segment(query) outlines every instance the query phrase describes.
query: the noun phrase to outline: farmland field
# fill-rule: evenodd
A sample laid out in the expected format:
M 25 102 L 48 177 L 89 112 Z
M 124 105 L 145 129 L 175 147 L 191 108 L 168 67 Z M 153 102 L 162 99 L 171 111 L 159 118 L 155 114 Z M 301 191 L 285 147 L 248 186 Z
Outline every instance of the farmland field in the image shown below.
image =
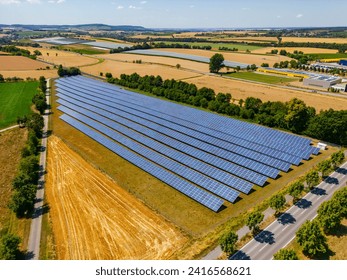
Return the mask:
M 174 253 L 186 243 L 187 239 L 177 228 L 158 215 L 133 196 L 121 188 L 107 176 L 93 167 L 73 151 L 57 137 L 52 136 L 49 142 L 47 188 L 47 195 L 50 206 L 58 259 L 103 259 L 170 259 Z
M 227 76 L 251 81 L 255 81 L 260 82 L 272 84 L 279 84 L 292 82 L 298 79 L 294 79 L 288 78 L 275 76 L 269 75 L 265 75 L 252 72 L 235 72 L 237 73 L 233 73 L 227 74 Z
M 280 47 L 269 47 L 258 49 L 254 51 L 251 52 L 253 53 L 257 53 L 262 54 L 271 53 L 272 50 L 276 49 L 279 51 L 283 49 L 287 51 L 288 52 L 292 53 L 295 51 L 301 51 L 306 54 L 314 53 L 317 54 L 323 54 L 327 53 L 332 54 L 336 54 L 337 52 L 338 51 L 333 49 L 313 48 L 293 47 L 282 47 L 278 46 Z
M 347 58 L 347 53 L 342 53 L 344 54 L 338 53 L 310 53 L 313 55 L 318 59 L 328 59 L 343 58 Z
M 151 56 L 137 55 L 135 54 L 121 53 L 114 54 L 102 55 L 96 57 L 112 60 L 117 60 L 127 62 L 132 62 L 137 60 L 141 60 L 143 64 L 144 63 L 150 63 L 169 66 L 174 67 L 178 64 L 179 64 L 181 68 L 185 68 L 204 72 L 208 72 L 209 70 L 208 64 L 204 63 L 201 63 L 193 61 L 181 59 L 167 57 Z
M 132 62 L 126 62 L 110 60 L 106 60 L 103 62 L 95 65 L 83 67 L 81 71 L 94 75 L 99 76 L 100 72 L 104 73 L 108 72 L 112 73 L 114 77 L 118 77 L 123 73 L 127 74 L 131 74 L 135 72 L 141 75 L 161 75 L 165 79 L 184 79 L 188 78 L 195 77 L 200 74 L 184 70 L 179 70 L 174 67 L 170 67 L 162 65 L 154 64 L 150 65 L 146 64 L 137 64 Z M 176 64 L 180 63 L 179 59 Z
M 50 78 L 57 77 L 57 71 L 55 68 L 53 71 L 52 66 L 50 66 L 50 70 L 34 70 L 8 71 L 0 71 L 0 75 L 1 74 L 5 77 L 3 78 L 12 77 L 18 77 L 24 79 L 28 78 L 28 77 L 32 78 L 39 79 L 40 76 L 44 76 L 46 78 Z
M 192 43 L 180 42 L 165 42 L 164 40 L 164 43 L 169 44 L 182 44 L 180 45 L 186 44 L 192 46 L 211 46 L 212 48 L 212 50 L 219 50 L 219 47 L 224 47 L 232 49 L 233 48 L 237 48 L 239 52 L 240 51 L 245 51 L 247 50 L 252 51 L 257 50 L 262 48 L 264 47 L 255 46 L 244 44 L 230 44 L 222 43 L 202 42 L 196 42 Z
M 227 60 L 242 63 L 252 65 L 250 64 L 255 64 L 259 66 L 263 63 L 268 63 L 269 65 L 273 65 L 274 63 L 279 62 L 285 60 L 287 60 L 287 57 L 278 55 L 266 55 L 242 53 L 228 52 L 223 52 L 223 55 L 226 61 Z M 211 57 L 216 53 L 219 53 L 215 51 L 200 50 L 188 49 L 165 49 L 165 51 L 172 52 L 194 55 L 202 56 L 210 58 Z
M 38 83 L 36 82 L 18 82 L 16 83 L 0 83 L 0 128 L 6 127 L 16 123 L 17 116 L 21 116 L 25 115 L 30 114 L 31 110 L 30 108 L 32 103 L 31 101 L 33 97 L 37 91 Z
M 45 69 L 47 65 L 43 63 L 26 57 L 18 56 L 0 56 L 0 71 L 11 71 L 16 70 L 14 71 L 23 70 L 32 70 L 41 69 L 39 68 Z
M 250 96 L 261 99 L 263 101 L 281 101 L 286 102 L 295 97 L 301 99 L 308 105 L 316 108 L 317 112 L 322 109 L 325 110 L 331 108 L 335 110 L 345 110 L 347 107 L 347 99 L 343 98 L 320 95 L 294 90 L 282 88 L 277 88 L 270 86 L 256 84 L 244 81 L 237 81 L 219 77 L 204 76 L 186 80 L 186 82 L 193 83 L 199 87 L 208 87 L 212 88 L 217 92 L 231 93 L 232 97 L 238 100 L 240 99 L 244 99 Z
M 72 66 L 76 67 L 80 66 L 93 64 L 98 62 L 98 59 L 90 57 L 88 57 L 72 52 L 62 51 L 53 49 L 39 48 L 27 47 L 23 47 L 23 49 L 26 49 L 32 52 L 36 51 L 34 50 L 39 50 L 42 54 L 42 56 L 39 56 L 38 59 L 42 60 L 49 63 L 53 63 L 57 65 L 61 64 L 65 67 L 72 67 Z

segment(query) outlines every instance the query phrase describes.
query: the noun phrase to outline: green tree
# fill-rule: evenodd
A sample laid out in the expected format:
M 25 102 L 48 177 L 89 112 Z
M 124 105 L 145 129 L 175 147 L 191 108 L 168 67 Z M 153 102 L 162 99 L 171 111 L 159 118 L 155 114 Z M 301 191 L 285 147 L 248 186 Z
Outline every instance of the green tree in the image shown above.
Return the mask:
M 276 211 L 275 215 L 276 215 L 283 209 L 286 202 L 286 200 L 284 196 L 280 194 L 279 194 L 272 196 L 269 202 L 270 207 Z
M 113 77 L 111 73 L 107 72 L 105 75 L 106 78 L 112 78 Z
M 66 71 L 64 69 L 62 65 L 59 65 L 57 72 L 58 76 L 61 77 L 62 77 L 66 75 Z M 48 56 L 48 53 L 47 54 Z
M 343 218 L 343 210 L 341 204 L 336 200 L 332 199 L 330 200 L 322 203 L 318 209 L 318 214 L 317 219 L 320 223 L 325 233 L 331 233 L 340 225 Z
M 44 92 L 44 95 L 47 89 L 47 85 L 46 80 L 44 76 L 40 76 L 39 81 L 39 87 L 43 94 Z
M 322 178 L 326 176 L 327 176 L 327 172 L 331 169 L 331 160 L 327 159 L 328 160 L 325 160 L 321 162 L 317 165 L 318 170 L 322 173 Z
M 295 251 L 293 250 L 285 249 L 281 249 L 276 253 L 274 255 L 274 260 L 297 260 L 299 259 Z
M 5 80 L 2 74 L 0 74 L 0 83 L 6 82 L 5 81 Z
M 319 184 L 320 180 L 318 172 L 319 171 L 313 170 L 309 172 L 308 172 L 305 177 L 306 182 L 309 189 L 311 189 L 315 186 Z
M 331 155 L 331 162 L 335 170 L 335 168 L 336 168 L 338 164 L 342 163 L 344 159 L 345 158 L 344 153 L 343 151 L 339 151 L 334 153 Z
M 21 242 L 21 239 L 17 236 L 13 234 L 7 233 L 2 237 L 0 245 L 0 259 L 5 260 L 14 260 L 19 259 L 21 255 L 21 250 L 20 252 L 19 246 Z
M 296 98 L 290 100 L 287 104 L 287 113 L 284 118 L 285 121 L 288 129 L 296 133 L 301 133 L 307 126 L 307 124 L 311 116 L 310 110 L 309 109 L 303 101 Z
M 252 232 L 253 234 L 257 232 L 259 230 L 259 226 L 261 222 L 262 222 L 264 218 L 264 214 L 261 213 L 256 211 L 249 214 L 246 220 L 246 224 Z
M 235 250 L 235 245 L 238 240 L 238 235 L 234 232 L 230 231 L 222 236 L 220 240 L 220 245 L 223 251 L 224 252 L 229 255 L 231 255 Z
M 210 58 L 209 69 L 211 73 L 218 73 L 224 66 L 223 61 L 224 63 L 224 56 L 221 54 L 217 53 Z
M 293 203 L 295 203 L 302 193 L 304 189 L 304 187 L 303 183 L 299 182 L 295 182 L 289 187 L 288 192 L 293 198 Z
M 40 114 L 34 113 L 27 118 L 26 125 L 28 128 L 33 130 L 37 136 L 38 137 L 40 137 L 42 132 L 42 130 L 44 126 L 44 121 L 43 117 Z
M 318 221 L 306 221 L 299 229 L 296 234 L 296 238 L 298 243 L 302 248 L 304 254 L 311 257 L 315 257 L 319 255 L 319 254 L 323 254 L 327 252 L 328 246 L 326 242 L 326 238 L 320 229 Z
M 18 218 L 23 218 L 26 214 L 31 212 L 34 206 L 34 203 L 36 195 L 36 189 L 37 191 L 36 185 L 24 185 L 26 186 L 22 186 L 19 190 L 16 190 L 13 194 L 9 203 L 9 209 L 10 209 L 15 213 Z
M 345 187 L 334 193 L 333 200 L 337 201 L 341 206 L 341 213 L 343 218 L 347 218 L 347 187 Z

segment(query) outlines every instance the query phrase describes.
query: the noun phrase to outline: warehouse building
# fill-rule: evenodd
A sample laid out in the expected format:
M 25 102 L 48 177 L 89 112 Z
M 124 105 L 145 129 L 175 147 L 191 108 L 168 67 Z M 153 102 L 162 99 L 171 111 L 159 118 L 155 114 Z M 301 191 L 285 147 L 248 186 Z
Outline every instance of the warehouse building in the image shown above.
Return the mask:
M 344 59 L 345 60 L 340 60 L 339 63 L 340 65 L 347 66 L 347 58 L 346 60 Z
M 341 83 L 342 79 L 341 77 L 324 75 L 312 75 L 312 76 L 303 80 L 303 84 L 307 86 L 314 86 L 323 88 L 327 89 L 336 84 Z

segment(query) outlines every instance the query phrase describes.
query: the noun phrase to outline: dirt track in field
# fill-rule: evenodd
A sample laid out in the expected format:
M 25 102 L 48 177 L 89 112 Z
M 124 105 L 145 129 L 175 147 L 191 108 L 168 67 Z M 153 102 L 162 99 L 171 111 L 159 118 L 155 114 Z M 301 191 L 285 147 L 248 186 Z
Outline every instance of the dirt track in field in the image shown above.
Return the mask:
M 72 150 L 56 136 L 50 136 L 48 148 L 48 168 L 46 190 L 51 213 L 54 235 L 57 248 L 58 259 L 71 259 L 75 260 L 96 259 L 169 259 L 188 240 L 181 232 L 171 224 L 156 214 L 133 196 L 129 194 L 103 173 L 93 167 Z

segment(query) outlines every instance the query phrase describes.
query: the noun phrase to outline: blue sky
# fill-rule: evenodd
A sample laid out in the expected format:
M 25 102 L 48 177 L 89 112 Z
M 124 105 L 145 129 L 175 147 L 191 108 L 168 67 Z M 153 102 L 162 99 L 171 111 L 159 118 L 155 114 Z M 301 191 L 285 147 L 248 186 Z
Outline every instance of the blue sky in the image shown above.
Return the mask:
M 290 0 L 286 1 L 278 0 L 215 0 L 211 1 L 203 0 L 179 0 L 173 1 L 159 0 L 51 0 L 0 0 L 0 24 L 67 24 L 100 23 L 115 25 L 139 25 L 150 28 L 235 28 L 244 27 L 248 28 L 257 27 L 290 27 L 347 26 L 347 0 Z

